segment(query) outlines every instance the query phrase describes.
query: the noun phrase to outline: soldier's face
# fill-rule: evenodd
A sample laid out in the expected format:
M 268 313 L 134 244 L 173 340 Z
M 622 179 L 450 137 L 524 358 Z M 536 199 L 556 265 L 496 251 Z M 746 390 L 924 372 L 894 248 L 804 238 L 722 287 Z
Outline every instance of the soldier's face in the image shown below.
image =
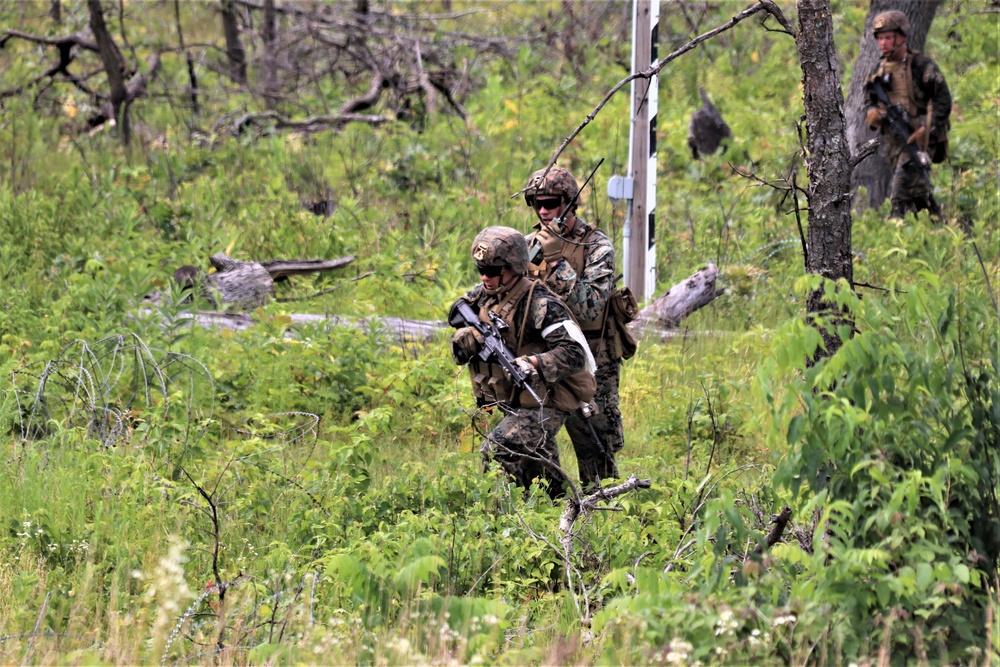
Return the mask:
M 480 273 L 482 282 L 485 288 L 489 290 L 497 290 L 501 285 L 505 285 L 512 281 L 516 275 L 509 268 L 504 267 L 499 275 L 488 275 L 485 273 Z
M 540 197 L 535 200 L 534 207 L 543 222 L 548 226 L 561 213 L 566 203 L 560 197 Z M 567 212 L 564 219 L 565 230 L 570 232 L 575 221 L 575 217 L 572 213 Z
M 876 39 L 880 50 L 883 56 L 887 57 L 893 55 L 899 48 L 905 44 L 906 38 L 897 31 L 890 31 L 886 32 L 881 32 L 876 35 Z

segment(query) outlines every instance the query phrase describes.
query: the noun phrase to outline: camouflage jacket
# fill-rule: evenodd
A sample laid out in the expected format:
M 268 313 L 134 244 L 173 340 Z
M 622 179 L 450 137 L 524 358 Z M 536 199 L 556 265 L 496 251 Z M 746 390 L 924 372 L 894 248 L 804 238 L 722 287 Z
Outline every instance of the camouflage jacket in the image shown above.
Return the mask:
M 595 228 L 587 240 L 583 252 L 584 258 L 582 272 L 578 274 L 570 262 L 563 260 L 550 267 L 544 282 L 569 308 L 577 320 L 582 323 L 598 320 L 603 314 L 614 286 L 615 278 L 615 251 L 612 243 L 605 233 Z M 568 240 L 567 247 L 574 242 L 580 243 L 592 228 L 578 217 L 572 230 L 563 236 Z M 529 239 L 529 248 L 533 243 L 533 234 Z M 540 223 L 535 226 L 536 233 L 541 227 Z
M 529 299 L 522 299 L 511 315 L 508 345 L 516 355 L 522 354 L 510 341 L 522 340 L 521 348 L 540 347 L 545 351 L 534 354 L 538 361 L 538 370 L 543 380 L 550 384 L 562 381 L 585 368 L 586 354 L 582 346 L 571 337 L 564 327 L 554 326 L 571 318 L 566 306 L 543 283 L 538 283 Z M 483 308 L 490 309 L 497 305 L 502 297 L 487 294 L 480 283 L 464 296 L 478 310 Z M 525 329 L 522 337 L 520 326 L 523 321 Z M 525 319 L 526 303 L 529 310 Z
M 911 86 L 909 104 L 905 105 L 914 123 L 913 130 L 919 125 L 925 125 L 928 106 L 932 106 L 930 137 L 930 143 L 944 142 L 950 127 L 950 116 L 952 104 L 951 94 L 942 73 L 933 59 L 921 53 L 909 50 L 901 65 L 909 67 Z M 871 85 L 874 80 L 884 74 L 888 65 L 884 56 L 866 80 L 865 91 L 865 115 L 871 109 L 880 107 L 871 90 Z M 897 90 L 896 74 L 891 76 L 889 88 Z M 892 93 L 887 91 L 892 100 Z

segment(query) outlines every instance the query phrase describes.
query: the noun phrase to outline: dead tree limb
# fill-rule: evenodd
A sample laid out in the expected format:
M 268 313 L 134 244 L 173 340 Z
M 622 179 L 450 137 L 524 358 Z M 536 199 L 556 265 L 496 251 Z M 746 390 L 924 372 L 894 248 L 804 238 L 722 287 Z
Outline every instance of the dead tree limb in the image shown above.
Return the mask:
M 769 549 L 779 542 L 788 523 L 792 515 L 792 511 L 790 507 L 784 506 L 780 513 L 772 516 L 770 523 L 772 527 L 765 539 L 764 543 L 758 543 L 754 550 L 758 554 L 763 553 L 765 547 Z
M 145 72 L 137 72 L 133 75 L 125 86 L 124 101 L 128 105 L 146 95 L 148 83 L 157 75 L 161 65 L 161 58 L 159 53 L 154 53 L 148 57 Z M 97 114 L 88 119 L 87 124 L 91 132 L 95 131 L 101 126 L 113 120 L 117 122 L 116 114 L 113 102 L 109 101 L 102 105 Z
M 79 32 L 64 36 L 52 38 L 32 34 L 17 30 L 7 30 L 0 39 L 0 49 L 4 48 L 11 39 L 19 39 L 42 45 L 53 46 L 58 50 L 59 57 L 57 62 L 45 71 L 29 81 L 0 92 L 0 99 L 16 96 L 47 78 L 54 79 L 57 75 L 61 75 L 87 94 L 93 96 L 94 92 L 85 84 L 84 80 L 69 71 L 69 66 L 74 62 L 77 50 L 81 49 L 98 53 L 97 43 L 85 32 Z
M 640 328 L 651 324 L 664 326 L 668 328 L 676 327 L 680 320 L 709 303 L 722 293 L 715 287 L 719 271 L 715 264 L 711 263 L 700 269 L 683 281 L 675 285 L 640 311 L 639 316 L 633 325 Z
M 355 261 L 356 256 L 352 255 L 332 260 L 313 259 L 309 260 L 273 260 L 259 263 L 267 271 L 273 280 L 277 281 L 288 276 L 314 273 L 342 268 Z
M 762 11 L 775 18 L 781 25 L 784 33 L 795 36 L 795 30 L 777 5 L 771 0 L 761 0 L 752 6 L 736 15 L 728 22 L 696 37 L 659 61 L 656 65 L 625 77 L 609 90 L 597 105 L 563 142 L 558 148 L 546 167 L 551 167 L 570 143 L 590 123 L 613 96 L 628 84 L 637 79 L 649 79 L 659 74 L 663 67 L 685 53 L 693 49 L 701 43 L 732 28 L 740 22 Z
M 328 129 L 341 129 L 346 123 L 356 122 L 365 123 L 375 126 L 391 121 L 390 117 L 375 115 L 356 114 L 352 113 L 314 116 L 300 120 L 289 119 L 274 111 L 266 111 L 257 113 L 248 113 L 237 119 L 232 123 L 233 133 L 239 135 L 250 126 L 264 125 L 268 122 L 273 122 L 277 128 L 292 129 L 305 132 L 313 132 Z

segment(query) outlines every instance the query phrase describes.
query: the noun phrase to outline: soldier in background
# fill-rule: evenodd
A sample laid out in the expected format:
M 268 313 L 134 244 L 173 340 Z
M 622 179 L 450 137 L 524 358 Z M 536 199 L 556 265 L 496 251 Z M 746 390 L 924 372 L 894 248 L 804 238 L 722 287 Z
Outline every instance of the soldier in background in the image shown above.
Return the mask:
M 575 178 L 566 168 L 554 167 L 533 172 L 524 191 L 526 201 L 540 219 L 528 239 L 530 259 L 529 275 L 543 281 L 567 306 L 583 331 L 596 362 L 597 393 L 594 398 L 597 410 L 589 419 L 578 410 L 569 416 L 565 424 L 576 454 L 581 482 L 585 489 L 599 488 L 601 479 L 618 476 L 615 454 L 622 449 L 624 442 L 622 420 L 619 405 L 619 388 L 622 351 L 617 329 L 609 319 L 609 303 L 616 279 L 614 246 L 605 233 L 576 217 L 578 186 Z
M 554 499 L 563 496 L 565 479 L 560 467 L 555 435 L 571 413 L 593 397 L 596 386 L 594 380 L 594 362 L 582 333 L 562 301 L 543 284 L 527 277 L 528 251 L 524 236 L 515 229 L 496 226 L 486 228 L 477 235 L 472 246 L 472 255 L 482 282 L 462 297 L 477 311 L 482 322 L 490 322 L 490 312 L 495 313 L 508 327 L 501 333 L 507 347 L 516 357 L 515 364 L 529 376 L 532 388 L 544 403 L 540 407 L 527 390 L 519 390 L 499 364 L 485 362 L 477 356 L 483 341 L 482 335 L 473 327 L 459 328 L 452 337 L 452 355 L 457 364 L 468 364 L 474 392 L 479 406 L 498 406 L 505 416 L 484 441 L 482 451 L 485 457 L 496 459 L 517 484 L 526 488 L 539 476 L 548 481 L 548 494 Z
M 933 196 L 929 176 L 930 162 L 939 163 L 947 157 L 947 133 L 950 127 L 951 95 L 940 69 L 930 57 L 909 49 L 906 44 L 911 24 L 902 12 L 893 10 L 881 13 L 874 18 L 872 30 L 883 56 L 866 83 L 866 123 L 873 129 L 880 130 L 886 149 L 886 158 L 894 168 L 890 194 L 893 217 L 903 217 L 907 213 L 928 209 L 934 217 L 941 214 Z M 871 87 L 876 80 L 889 81 L 884 87 L 891 105 L 901 105 L 909 119 L 908 140 L 904 142 L 894 137 L 887 127 L 886 106 L 877 100 Z M 906 151 L 906 143 L 915 144 L 921 153 L 919 160 Z

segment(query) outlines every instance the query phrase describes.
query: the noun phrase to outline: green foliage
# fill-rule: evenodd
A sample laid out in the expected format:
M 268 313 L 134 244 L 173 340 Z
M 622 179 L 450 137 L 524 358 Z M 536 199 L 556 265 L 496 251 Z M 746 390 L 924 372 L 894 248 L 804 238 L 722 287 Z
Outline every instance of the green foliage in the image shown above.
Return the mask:
M 290 312 L 441 320 L 450 301 L 475 282 L 468 243 L 484 224 L 506 224 L 526 232 L 535 219 L 515 194 L 629 69 L 628 3 L 434 3 L 419 9 L 483 42 L 508 35 L 508 58 L 483 61 L 477 48 L 455 46 L 456 71 L 467 71 L 466 119 L 444 113 L 306 134 L 270 127 L 233 134 L 227 128 L 261 102 L 225 81 L 216 9 L 181 2 L 184 36 L 200 59 L 201 114 L 194 116 L 174 95 L 189 85 L 185 60 L 163 49 L 163 69 L 131 111 L 145 129 L 127 153 L 115 128 L 87 135 L 85 93 L 61 78 L 5 100 L 0 133 L 0 377 L 0 427 L 5 433 L 0 506 L 0 662 L 309 664 L 326 655 L 346 663 L 671 664 L 980 662 L 997 651 L 998 463 L 997 221 L 995 91 L 998 67 L 996 26 L 966 3 L 940 8 L 928 42 L 956 96 L 950 161 L 933 169 L 946 223 L 922 216 L 887 222 L 878 210 L 857 215 L 852 234 L 857 293 L 804 274 L 799 230 L 785 193 L 744 179 L 732 167 L 772 180 L 805 175 L 796 125 L 802 112 L 794 41 L 746 21 L 668 64 L 660 78 L 656 240 L 659 293 L 712 260 L 725 292 L 664 342 L 648 338 L 623 369 L 621 396 L 627 437 L 618 467 L 652 482 L 574 524 L 572 557 L 563 559 L 560 506 L 536 488 L 524 496 L 478 454 L 486 419 L 473 420 L 466 371 L 452 365 L 444 331 L 430 343 L 398 343 L 389 330 L 291 324 Z M 278 283 L 278 298 L 319 297 L 261 307 L 247 332 L 191 328 L 186 318 L 209 305 L 169 279 L 180 264 L 200 266 L 219 251 L 243 260 L 357 256 L 342 272 Z M 559 158 L 581 178 L 601 156 L 608 161 L 582 196 L 582 217 L 607 229 L 620 251 L 626 212 L 603 199 L 608 177 L 627 171 L 628 87 L 608 101 Z M 128 60 L 174 44 L 173 3 L 122 3 Z M 856 330 L 834 358 L 806 367 L 823 338 L 802 320 L 806 293 L 818 287 L 851 314 Z M 691 161 L 684 134 L 705 87 L 735 134 L 727 152 Z M 65 3 L 61 27 L 46 19 L 49 2 L 0 5 L 5 24 L 42 35 L 70 34 L 88 24 L 84 5 Z M 661 7 L 661 56 L 732 17 L 731 4 L 692 14 Z M 48 49 L 12 38 L 0 51 L 2 88 L 10 91 L 52 66 Z M 369 83 L 342 75 L 303 87 L 281 110 L 334 109 Z M 840 65 L 848 75 L 868 5 L 854 0 L 833 6 Z M 781 542 L 757 551 L 783 505 L 795 508 Z M 83 49 L 73 67 L 101 70 L 95 55 Z M 574 452 L 563 434 L 560 455 L 572 477 Z

